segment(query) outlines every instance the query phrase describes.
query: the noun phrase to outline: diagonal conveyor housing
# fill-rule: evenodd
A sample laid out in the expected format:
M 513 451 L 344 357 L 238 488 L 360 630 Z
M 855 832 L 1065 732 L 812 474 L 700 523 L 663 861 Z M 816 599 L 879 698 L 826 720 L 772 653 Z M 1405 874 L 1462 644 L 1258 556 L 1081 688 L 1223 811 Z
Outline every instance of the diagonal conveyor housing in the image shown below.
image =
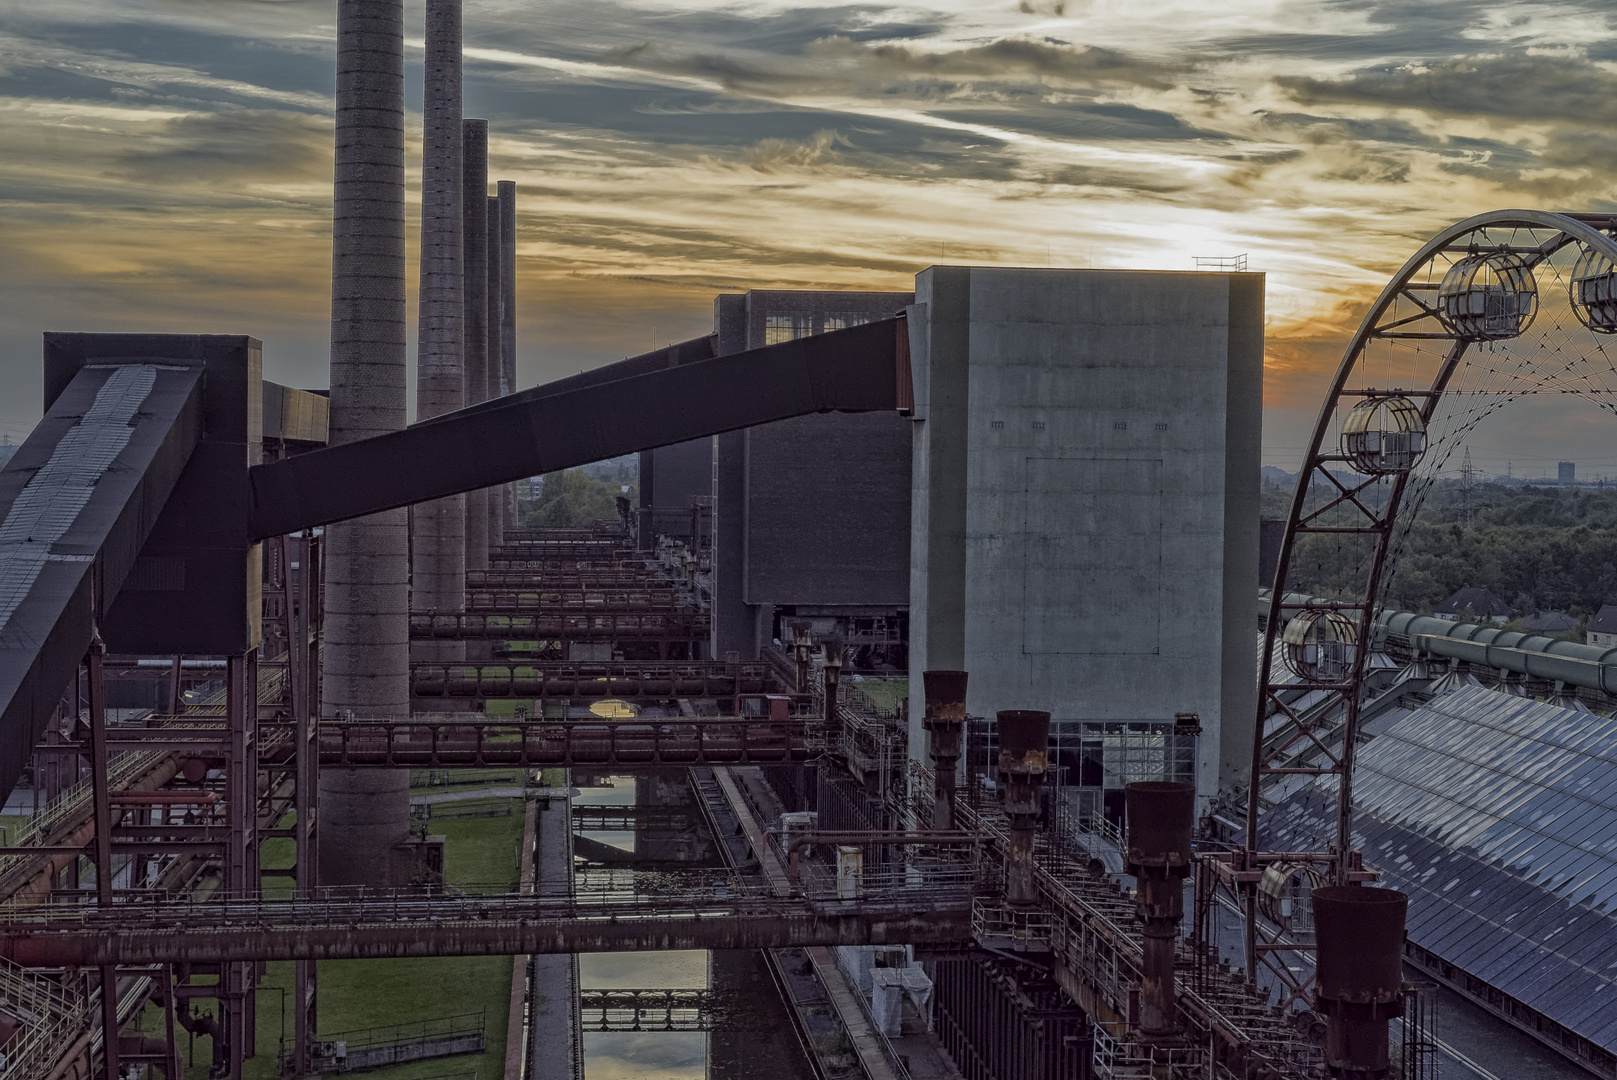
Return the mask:
M 51 404 L 44 418 L 0 473 L 0 792 L 9 792 L 18 780 L 34 744 L 61 699 L 91 641 L 92 629 L 121 587 L 201 434 L 201 369 L 154 362 L 103 364 L 81 368 Z
M 263 538 L 697 438 L 817 412 L 895 410 L 909 390 L 898 359 L 907 342 L 906 321 L 890 319 L 716 358 L 702 339 L 434 418 L 400 431 L 263 465 L 252 470 L 251 536 Z

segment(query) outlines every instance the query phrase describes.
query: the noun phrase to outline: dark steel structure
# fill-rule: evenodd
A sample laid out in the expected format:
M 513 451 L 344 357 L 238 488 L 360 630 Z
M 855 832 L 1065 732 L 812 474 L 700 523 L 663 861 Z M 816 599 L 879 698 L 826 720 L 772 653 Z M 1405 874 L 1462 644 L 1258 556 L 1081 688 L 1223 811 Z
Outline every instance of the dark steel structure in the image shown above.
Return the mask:
M 1136 914 L 1143 928 L 1143 959 L 1140 992 L 1139 1029 L 1146 1038 L 1174 1037 L 1179 1030 L 1176 1014 L 1175 957 L 1183 914 L 1184 879 L 1189 876 L 1194 858 L 1192 847 L 1195 812 L 1195 785 L 1169 782 L 1135 782 L 1125 787 L 1127 823 L 1126 869 L 1137 877 Z
M 933 816 L 934 827 L 942 830 L 953 829 L 958 764 L 962 753 L 966 711 L 967 672 L 955 671 L 925 671 L 923 675 L 926 696 L 923 725 L 929 737 L 929 749 L 936 781 L 936 800 Z
M 997 713 L 999 741 L 997 779 L 1002 789 L 1001 808 L 1009 823 L 1009 839 L 1007 849 L 1005 895 L 1007 903 L 1013 906 L 1029 906 L 1037 901 L 1034 879 L 1034 843 L 1037 820 L 1042 808 L 1042 786 L 1047 765 L 1050 713 L 1032 710 L 1007 710 Z
M 1327 1063 L 1334 1075 L 1349 1080 L 1380 1080 L 1390 1074 L 1388 1022 L 1404 1014 L 1403 957 L 1408 896 L 1396 890 L 1332 885 L 1313 892 L 1317 948 L 1316 1006 L 1327 1021 Z
M 663 366 L 649 370 L 633 359 L 426 421 L 399 432 L 302 455 L 253 469 L 248 534 L 261 538 L 403 506 L 476 487 L 487 487 L 654 447 L 777 420 L 823 412 L 896 410 L 901 406 L 896 364 L 899 337 L 906 333 L 902 319 L 887 320 L 731 355 L 677 363 L 678 345 L 662 352 Z M 497 441 L 504 449 L 500 455 L 488 455 L 481 448 Z
M 1328 391 L 1305 455 L 1277 561 L 1260 662 L 1260 692 L 1241 846 L 1215 863 L 1219 886 L 1238 895 L 1246 911 L 1246 969 L 1249 980 L 1274 979 L 1286 1004 L 1308 1002 L 1308 965 L 1288 963 L 1284 955 L 1308 949 L 1260 910 L 1265 873 L 1281 880 L 1307 866 L 1337 886 L 1373 880 L 1352 844 L 1354 757 L 1376 606 L 1398 539 L 1423 456 L 1466 433 L 1503 399 L 1550 388 L 1575 394 L 1591 385 L 1578 357 L 1559 344 L 1574 333 L 1607 333 L 1604 299 L 1617 261 L 1617 216 L 1510 210 L 1478 215 L 1447 228 L 1420 248 L 1385 287 L 1358 328 Z M 1327 851 L 1291 852 L 1266 851 L 1263 792 L 1265 781 L 1296 776 L 1333 776 L 1336 787 L 1335 841 Z M 1290 595 L 1293 563 L 1304 540 L 1335 543 L 1358 556 L 1362 584 L 1349 595 L 1328 600 Z M 1553 338 L 1553 363 L 1542 362 L 1537 347 Z M 1397 383 L 1376 385 L 1390 369 L 1402 372 Z M 1556 281 L 1560 289 L 1542 291 L 1539 277 Z
M 419 698 L 473 698 L 592 699 L 609 698 L 639 699 L 706 698 L 732 699 L 738 695 L 756 695 L 783 691 L 767 665 L 705 661 L 690 663 L 625 662 L 602 663 L 515 660 L 505 664 L 412 664 L 412 692 Z

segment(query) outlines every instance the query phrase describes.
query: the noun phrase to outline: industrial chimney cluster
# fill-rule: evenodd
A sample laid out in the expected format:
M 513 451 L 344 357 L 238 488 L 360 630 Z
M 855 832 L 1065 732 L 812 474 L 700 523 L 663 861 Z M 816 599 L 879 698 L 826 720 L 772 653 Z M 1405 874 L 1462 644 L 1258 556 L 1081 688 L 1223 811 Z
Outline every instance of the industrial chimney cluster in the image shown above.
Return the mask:
M 339 0 L 332 312 L 330 444 L 338 445 L 402 429 L 406 423 L 406 320 L 403 0 Z M 431 0 L 427 3 L 417 388 L 418 419 L 425 420 L 511 392 L 515 379 L 515 183 L 502 180 L 488 196 L 487 121 L 462 117 L 462 0 Z M 486 567 L 488 546 L 499 543 L 514 517 L 514 494 L 508 485 L 328 526 L 323 702 L 326 714 L 360 719 L 409 716 L 409 610 L 460 610 L 464 605 L 465 569 Z M 321 877 L 328 884 L 382 884 L 407 876 L 408 790 L 406 772 L 333 769 L 322 773 Z M 457 642 L 422 642 L 418 659 L 465 660 L 466 646 Z

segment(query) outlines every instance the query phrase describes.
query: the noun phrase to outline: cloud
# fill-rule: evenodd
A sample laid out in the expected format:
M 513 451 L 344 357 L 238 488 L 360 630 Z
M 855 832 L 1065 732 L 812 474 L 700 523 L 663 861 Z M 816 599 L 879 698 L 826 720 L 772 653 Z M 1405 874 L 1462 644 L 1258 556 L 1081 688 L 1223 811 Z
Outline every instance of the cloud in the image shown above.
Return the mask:
M 1077 46 L 1052 40 L 1011 39 L 957 49 L 923 49 L 909 44 L 870 44 L 839 33 L 812 40 L 800 54 L 764 58 L 708 49 L 684 50 L 649 41 L 608 49 L 598 56 L 601 63 L 711 80 L 730 92 L 778 95 L 857 89 L 870 92 L 909 86 L 912 93 L 988 83 L 1026 82 L 1053 87 L 1091 89 L 1123 86 L 1166 90 L 1185 69 L 1109 48 Z
M 157 123 L 120 156 L 113 170 L 122 176 L 145 181 L 216 183 L 229 180 L 248 185 L 297 183 L 330 176 L 332 158 L 330 121 L 297 113 L 240 110 L 227 112 L 190 114 Z
M 952 78 L 987 78 L 1032 77 L 1058 85 L 1093 87 L 1116 84 L 1166 90 L 1186 71 L 1186 64 L 1169 65 L 1112 48 L 1076 46 L 1061 42 L 1011 38 L 965 49 L 925 51 L 906 45 L 867 46 L 837 38 L 828 38 L 812 47 L 812 54 L 858 58 L 878 70 Z
M 1417 110 L 1446 117 L 1489 118 L 1520 122 L 1564 121 L 1586 125 L 1609 125 L 1617 121 L 1617 71 L 1575 53 L 1510 50 L 1498 53 L 1451 57 L 1421 64 L 1406 64 L 1358 71 L 1340 80 L 1280 75 L 1275 83 L 1294 100 L 1309 106 L 1328 104 L 1375 105 L 1398 110 Z

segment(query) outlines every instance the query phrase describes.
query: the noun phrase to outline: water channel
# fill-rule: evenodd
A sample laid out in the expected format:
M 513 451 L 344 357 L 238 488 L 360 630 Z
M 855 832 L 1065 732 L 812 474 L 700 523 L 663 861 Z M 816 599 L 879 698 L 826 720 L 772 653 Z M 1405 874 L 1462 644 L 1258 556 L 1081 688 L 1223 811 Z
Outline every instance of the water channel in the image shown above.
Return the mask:
M 586 1019 L 583 1045 L 586 1080 L 739 1080 L 766 1076 L 771 1080 L 813 1080 L 814 1074 L 763 954 L 752 950 L 596 954 L 579 957 L 580 987 L 586 989 L 706 989 L 712 993 L 718 1015 L 710 1031 L 591 1032 Z M 576 867 L 596 872 L 605 867 L 636 873 L 682 872 L 725 865 L 684 768 L 677 769 L 626 776 L 573 773 Z M 622 808 L 628 812 L 618 824 L 633 823 L 634 829 L 589 829 L 603 820 L 592 807 Z

